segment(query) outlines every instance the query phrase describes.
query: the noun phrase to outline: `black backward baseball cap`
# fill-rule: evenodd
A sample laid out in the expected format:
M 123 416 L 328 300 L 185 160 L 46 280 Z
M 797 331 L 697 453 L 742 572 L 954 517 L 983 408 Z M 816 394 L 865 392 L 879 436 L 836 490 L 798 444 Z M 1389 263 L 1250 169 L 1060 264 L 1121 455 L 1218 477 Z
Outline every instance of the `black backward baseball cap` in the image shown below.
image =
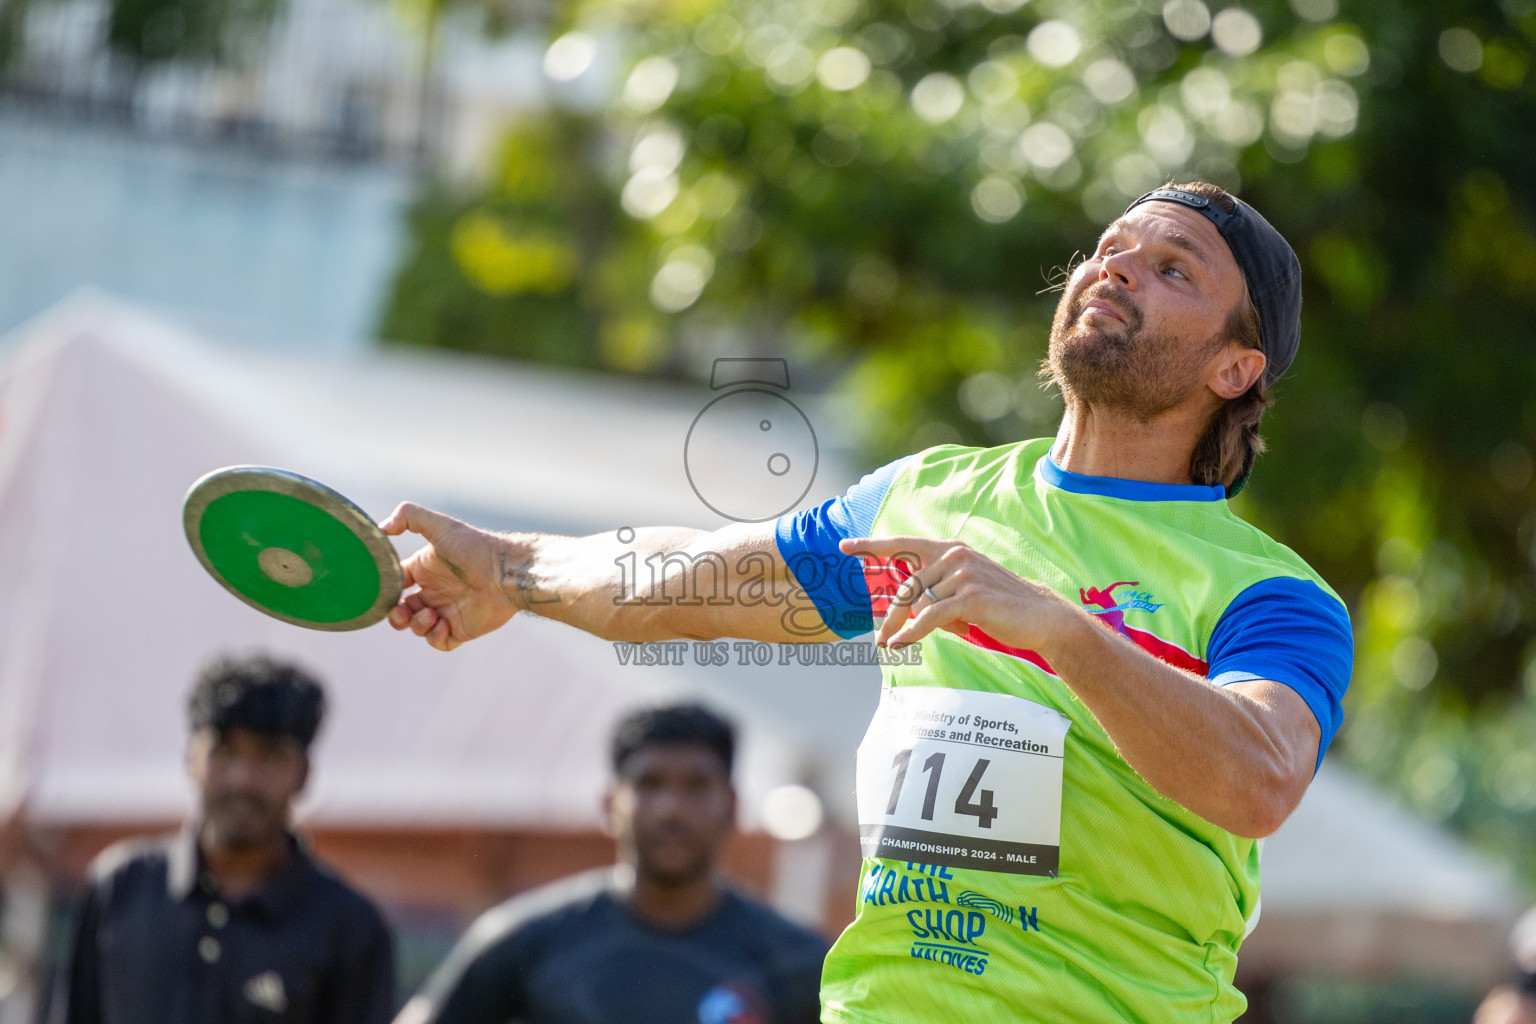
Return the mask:
M 1226 241 L 1242 273 L 1259 319 L 1261 348 L 1266 357 L 1265 384 L 1272 385 L 1294 361 L 1299 345 L 1301 300 L 1301 265 L 1291 246 L 1253 207 L 1232 195 L 1236 210 L 1230 214 L 1204 196 L 1175 188 L 1161 188 L 1142 195 L 1126 208 L 1126 212 L 1148 201 L 1169 201 L 1191 208 L 1211 221 Z

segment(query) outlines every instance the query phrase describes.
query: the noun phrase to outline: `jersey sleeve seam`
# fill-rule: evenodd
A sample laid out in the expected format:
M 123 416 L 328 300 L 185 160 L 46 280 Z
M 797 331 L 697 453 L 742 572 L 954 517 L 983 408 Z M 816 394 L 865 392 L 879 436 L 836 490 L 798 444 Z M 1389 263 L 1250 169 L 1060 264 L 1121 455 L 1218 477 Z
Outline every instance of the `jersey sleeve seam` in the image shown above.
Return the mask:
M 900 464 L 892 476 L 871 518 L 869 533 L 873 537 L 876 525 L 879 521 L 882 514 L 899 482 L 904 483 L 904 478 L 910 473 L 911 463 L 919 459 L 922 452 L 909 454 L 897 460 Z
M 1209 667 L 1210 644 L 1220 626 L 1231 610 L 1233 604 L 1244 594 L 1253 588 L 1275 580 L 1294 580 L 1301 583 L 1312 583 L 1324 597 L 1338 604 L 1348 620 L 1348 608 L 1342 600 L 1310 575 L 1280 572 L 1237 586 L 1220 606 L 1221 610 L 1212 623 L 1206 637 L 1201 656 Z

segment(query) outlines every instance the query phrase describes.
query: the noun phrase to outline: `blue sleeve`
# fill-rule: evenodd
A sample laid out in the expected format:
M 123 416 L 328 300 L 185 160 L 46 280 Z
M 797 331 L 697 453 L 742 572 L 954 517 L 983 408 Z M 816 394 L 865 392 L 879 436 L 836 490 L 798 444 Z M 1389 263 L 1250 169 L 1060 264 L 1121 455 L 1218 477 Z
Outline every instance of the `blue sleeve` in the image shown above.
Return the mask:
M 869 473 L 843 495 L 830 499 L 819 506 L 780 516 L 776 523 L 777 550 L 817 608 L 825 624 L 842 638 L 855 637 L 874 628 L 870 597 L 861 559 L 841 552 L 837 546 L 844 538 L 867 537 L 884 497 L 897 472 L 907 460 L 903 458 Z
M 1308 703 L 1321 728 L 1317 765 L 1344 719 L 1341 703 L 1352 674 L 1353 636 L 1348 614 L 1342 604 L 1312 581 L 1289 578 L 1272 578 L 1247 588 L 1228 606 L 1211 637 L 1207 652 L 1208 678 L 1217 685 L 1256 679 L 1275 681 L 1292 688 Z

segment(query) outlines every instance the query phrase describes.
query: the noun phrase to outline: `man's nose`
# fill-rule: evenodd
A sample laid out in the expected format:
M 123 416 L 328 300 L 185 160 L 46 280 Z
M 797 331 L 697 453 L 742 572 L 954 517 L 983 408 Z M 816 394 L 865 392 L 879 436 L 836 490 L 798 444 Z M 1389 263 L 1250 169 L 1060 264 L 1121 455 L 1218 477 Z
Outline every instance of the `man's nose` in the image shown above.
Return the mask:
M 1138 283 L 1138 272 L 1134 250 L 1121 250 L 1103 258 L 1100 265 L 1099 281 L 1111 281 L 1129 290 L 1136 290 Z
M 675 790 L 668 789 L 658 792 L 655 796 L 653 806 L 658 816 L 668 818 L 680 816 L 685 813 L 688 801 L 686 794 Z
M 252 760 L 241 758 L 235 758 L 226 766 L 225 777 L 226 784 L 232 788 L 249 789 L 257 782 L 260 775 L 260 769 Z

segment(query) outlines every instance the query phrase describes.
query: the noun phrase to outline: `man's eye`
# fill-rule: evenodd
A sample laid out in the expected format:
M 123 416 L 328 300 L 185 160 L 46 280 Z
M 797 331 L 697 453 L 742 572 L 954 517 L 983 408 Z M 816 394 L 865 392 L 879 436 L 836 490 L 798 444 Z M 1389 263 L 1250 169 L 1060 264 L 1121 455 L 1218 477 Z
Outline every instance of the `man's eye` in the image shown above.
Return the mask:
M 1182 270 L 1177 267 L 1170 266 L 1164 268 L 1163 273 L 1183 279 L 1187 279 L 1187 275 L 1184 274 Z

